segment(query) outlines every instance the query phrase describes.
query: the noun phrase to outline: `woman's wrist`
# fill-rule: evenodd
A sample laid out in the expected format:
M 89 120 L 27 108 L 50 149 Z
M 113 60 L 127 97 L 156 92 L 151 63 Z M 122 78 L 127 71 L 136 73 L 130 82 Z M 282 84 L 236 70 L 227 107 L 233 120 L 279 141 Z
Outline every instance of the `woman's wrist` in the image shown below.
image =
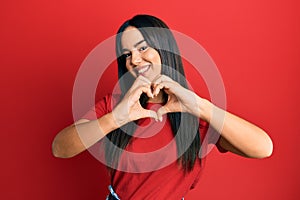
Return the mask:
M 200 118 L 209 123 L 214 129 L 220 133 L 221 133 L 222 130 L 224 125 L 227 113 L 226 111 L 220 108 L 212 103 L 208 100 L 204 99 L 202 99 L 200 105 L 200 111 L 201 115 Z
M 116 121 L 116 120 L 112 112 L 110 112 L 98 119 L 99 126 L 100 126 L 102 130 L 105 135 L 116 129 L 120 127 Z
M 199 115 L 198 117 L 207 122 L 210 122 L 211 120 L 212 115 L 212 111 L 214 106 L 211 102 L 206 99 L 202 98 L 199 97 L 198 103 L 199 107 Z

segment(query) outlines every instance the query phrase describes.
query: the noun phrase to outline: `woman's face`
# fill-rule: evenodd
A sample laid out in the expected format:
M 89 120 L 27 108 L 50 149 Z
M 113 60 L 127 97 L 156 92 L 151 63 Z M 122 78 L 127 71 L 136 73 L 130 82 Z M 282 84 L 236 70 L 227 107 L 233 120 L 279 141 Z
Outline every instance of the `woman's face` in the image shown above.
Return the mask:
M 140 32 L 137 28 L 130 26 L 124 30 L 121 40 L 122 50 L 122 54 L 126 57 L 126 67 L 129 72 L 135 77 L 141 75 L 145 77 L 151 81 L 157 76 L 161 74 L 161 61 L 159 53 L 154 49 L 149 46 Z

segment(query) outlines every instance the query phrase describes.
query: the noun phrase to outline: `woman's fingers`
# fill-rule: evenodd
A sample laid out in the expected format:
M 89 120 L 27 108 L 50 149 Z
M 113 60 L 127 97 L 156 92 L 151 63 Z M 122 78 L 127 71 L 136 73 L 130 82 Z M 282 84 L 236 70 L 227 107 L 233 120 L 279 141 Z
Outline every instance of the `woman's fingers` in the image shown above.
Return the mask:
M 138 76 L 134 82 L 131 88 L 131 90 L 133 90 L 142 85 L 145 86 L 149 86 L 147 85 L 151 86 L 151 81 L 146 78 L 142 76 Z
M 127 96 L 133 98 L 135 102 L 136 101 L 138 100 L 143 92 L 147 94 L 147 96 L 153 98 L 153 94 L 151 88 L 151 82 L 146 78 L 142 76 L 138 76 L 135 81 L 131 88 L 130 89 L 127 94 Z
M 137 77 L 133 85 L 126 95 L 124 104 L 122 105 L 126 106 L 130 116 L 130 120 L 135 120 L 137 119 L 149 117 L 162 121 L 162 116 L 168 113 L 175 112 L 185 112 L 194 113 L 194 110 L 198 107 L 195 105 L 194 92 L 192 96 L 188 90 L 183 87 L 178 83 L 170 78 L 164 75 L 160 75 L 151 82 L 146 78 L 142 76 Z M 152 110 L 143 109 L 139 101 L 140 97 L 144 92 L 148 97 L 152 98 L 159 94 L 160 90 L 164 90 L 168 95 L 168 99 L 167 103 L 163 106 L 156 112 Z
M 165 87 L 164 84 L 160 84 L 158 85 L 154 85 L 152 88 L 154 97 L 155 96 L 157 96 L 159 94 L 160 90 L 161 90 Z
M 139 77 L 138 75 L 138 79 L 139 79 L 145 82 L 146 83 L 151 84 L 151 81 L 145 77 L 140 75 Z
M 152 83 L 157 84 L 161 82 L 166 81 L 172 82 L 173 80 L 169 77 L 165 75 L 157 75 L 159 76 L 155 77 L 153 81 L 152 82 Z
M 158 120 L 161 121 L 162 121 L 162 116 L 168 113 L 169 113 L 169 109 L 165 106 L 162 106 L 162 107 L 158 109 L 156 113 L 157 115 Z
M 152 93 L 150 85 L 148 86 L 140 86 L 133 91 L 132 92 L 132 100 L 134 101 L 138 101 L 142 93 L 146 93 L 148 97 L 154 98 L 153 97 L 153 93 Z
M 159 75 L 154 79 L 152 83 L 153 93 L 154 96 L 158 95 L 159 91 L 163 89 L 168 94 L 175 94 L 179 92 L 180 90 L 181 85 L 175 81 L 170 78 L 170 77 L 163 75 Z
M 158 117 L 157 113 L 155 111 L 151 110 L 144 109 L 144 114 L 146 114 L 142 117 L 145 118 L 149 117 L 155 119 L 157 122 L 159 120 Z

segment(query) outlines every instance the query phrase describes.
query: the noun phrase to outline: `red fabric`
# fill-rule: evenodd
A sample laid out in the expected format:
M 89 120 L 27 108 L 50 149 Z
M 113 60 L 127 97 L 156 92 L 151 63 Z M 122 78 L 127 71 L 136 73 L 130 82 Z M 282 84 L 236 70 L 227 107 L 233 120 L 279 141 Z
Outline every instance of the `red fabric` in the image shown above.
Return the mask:
M 149 118 L 140 120 L 132 141 L 126 148 L 120 159 L 119 169 L 112 178 L 112 185 L 115 191 L 121 199 L 181 199 L 190 189 L 194 188 L 199 178 L 201 170 L 200 160 L 197 158 L 194 168 L 191 172 L 187 173 L 181 170 L 176 159 L 177 158 L 176 145 L 173 134 L 171 130 L 170 123 L 166 116 L 164 116 L 163 121 L 159 122 Z M 112 110 L 112 105 L 116 104 L 117 100 L 110 95 L 108 95 L 96 104 L 94 109 L 90 110 L 83 118 L 92 120 L 93 119 L 98 118 Z M 207 132 L 208 124 L 200 119 L 200 135 L 202 142 Z M 148 104 L 148 109 L 156 110 L 159 108 L 160 104 Z M 136 156 L 130 156 L 130 152 L 138 153 Z

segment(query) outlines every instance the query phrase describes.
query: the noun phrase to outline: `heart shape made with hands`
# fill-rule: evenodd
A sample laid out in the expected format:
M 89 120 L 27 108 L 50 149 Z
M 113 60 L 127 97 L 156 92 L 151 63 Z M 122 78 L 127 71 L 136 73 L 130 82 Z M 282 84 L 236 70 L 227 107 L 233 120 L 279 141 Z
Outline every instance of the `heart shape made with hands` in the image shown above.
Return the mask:
M 151 109 L 151 112 L 152 111 L 156 112 L 157 118 L 160 121 L 162 121 L 162 116 L 168 113 L 175 112 L 182 112 L 182 105 L 178 99 L 175 94 L 171 93 L 169 89 L 158 85 L 158 87 L 155 87 L 153 84 L 151 87 L 151 94 L 154 98 L 156 96 L 161 92 L 165 92 L 168 96 L 167 102 L 163 105 L 159 107 L 154 107 L 154 110 Z M 150 112 L 149 108 L 145 110 L 149 110 Z M 154 102 L 149 102 L 152 103 L 156 103 Z M 147 94 L 148 96 L 150 95 L 148 94 Z
M 193 112 L 196 102 L 192 100 L 194 93 L 192 93 L 170 78 L 166 76 L 162 75 L 155 79 L 151 82 L 147 79 L 141 76 L 137 77 L 135 81 L 122 100 L 115 109 L 115 115 L 120 124 L 124 124 L 130 121 L 134 121 L 143 118 L 153 118 L 156 120 L 162 121 L 162 116 L 168 113 L 177 112 Z M 166 103 L 160 107 L 157 111 L 147 109 L 142 107 L 139 100 L 144 92 L 149 98 L 149 103 L 162 103 L 157 101 L 162 99 L 163 92 L 164 94 L 165 92 L 168 96 Z
M 179 84 L 168 77 L 162 76 L 155 80 L 151 82 L 143 77 L 139 76 L 135 81 L 124 97 L 119 104 L 115 107 L 113 112 L 117 122 L 120 126 L 125 124 L 129 122 L 144 118 L 153 118 L 156 120 L 162 121 L 164 115 L 168 113 L 177 112 L 189 112 L 192 114 L 195 107 L 197 107 L 197 100 L 195 101 L 191 98 L 195 97 L 194 93 L 190 91 L 190 92 Z M 166 103 L 156 110 L 151 110 L 142 107 L 139 100 L 144 92 L 149 98 L 149 103 L 157 104 L 162 103 L 157 101 L 162 99 L 163 92 L 164 94 L 165 92 L 168 96 Z

